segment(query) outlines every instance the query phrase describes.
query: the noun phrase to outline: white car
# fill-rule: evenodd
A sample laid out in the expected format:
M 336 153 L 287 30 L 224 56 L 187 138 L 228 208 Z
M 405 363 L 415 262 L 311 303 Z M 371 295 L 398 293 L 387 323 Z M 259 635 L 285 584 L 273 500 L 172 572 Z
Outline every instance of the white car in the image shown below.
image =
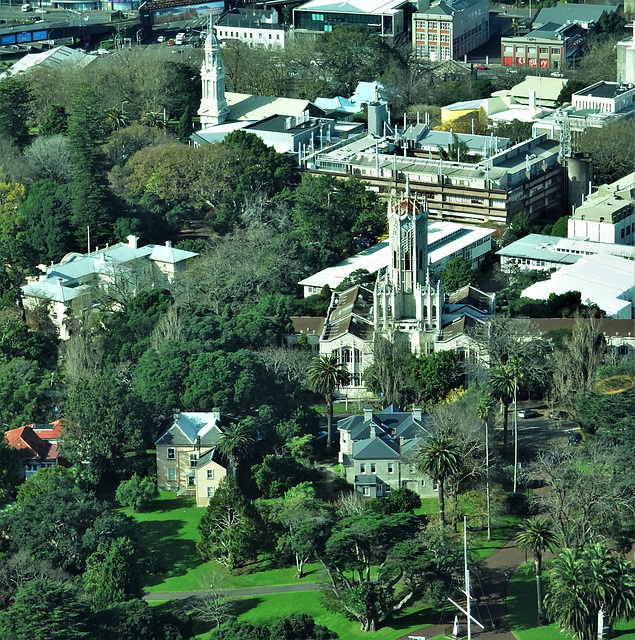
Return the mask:
M 557 72 L 552 72 L 550 75 L 553 77 L 560 78 L 564 78 L 565 76 L 563 73 L 559 72 L 555 71 Z
M 157 37 L 157 43 L 161 43 L 165 42 L 166 38 L 165 36 L 161 35 Z
M 35 13 L 44 14 L 48 13 L 45 9 L 37 8 L 33 11 L 35 11 Z

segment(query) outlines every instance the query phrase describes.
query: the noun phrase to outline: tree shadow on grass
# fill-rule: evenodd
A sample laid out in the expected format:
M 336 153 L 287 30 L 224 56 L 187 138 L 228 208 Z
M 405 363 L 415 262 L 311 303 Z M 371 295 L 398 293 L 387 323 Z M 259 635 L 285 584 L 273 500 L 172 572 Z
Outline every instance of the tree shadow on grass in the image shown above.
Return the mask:
M 167 577 L 181 576 L 200 565 L 201 560 L 197 553 L 195 541 L 180 538 L 179 533 L 184 524 L 184 520 L 147 521 L 139 523 L 143 539 L 149 551 L 158 565 L 157 569 L 159 573 L 148 576 L 147 587 L 162 583 Z
M 174 497 L 176 498 L 170 498 L 158 500 L 154 500 L 145 511 L 155 513 L 164 513 L 181 510 L 182 509 L 188 509 L 195 506 L 195 500 L 192 498 Z
M 440 612 L 429 608 L 425 608 L 411 613 L 394 618 L 385 620 L 380 627 L 390 628 L 396 630 L 402 630 L 416 626 L 423 627 L 438 624 Z
M 626 635 L 635 633 L 635 625 L 634 627 L 627 629 L 618 629 L 614 631 L 614 638 L 618 638 Z
M 232 599 L 231 601 L 233 605 L 232 611 L 232 615 L 239 617 L 248 611 L 255 608 L 263 603 L 263 599 L 259 597 L 253 596 L 248 597 L 244 597 Z

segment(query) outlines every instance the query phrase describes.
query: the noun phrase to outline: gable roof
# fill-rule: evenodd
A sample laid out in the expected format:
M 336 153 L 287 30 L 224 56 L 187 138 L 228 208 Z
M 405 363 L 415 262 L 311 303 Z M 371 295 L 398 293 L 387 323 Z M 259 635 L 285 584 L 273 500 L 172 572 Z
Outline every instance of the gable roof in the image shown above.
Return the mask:
M 352 459 L 357 460 L 395 460 L 399 458 L 407 457 L 419 449 L 421 442 L 431 434 L 425 426 L 428 417 L 416 418 L 414 412 L 403 412 L 395 405 L 390 405 L 380 412 L 373 412 L 368 418 L 364 415 L 355 415 L 338 421 L 338 430 L 348 432 L 353 444 Z
M 216 463 L 225 468 L 227 468 L 227 464 L 226 462 L 218 451 L 216 447 L 212 447 L 204 452 L 199 456 L 196 468 L 197 471 L 212 461 Z
M 39 437 L 31 427 L 24 426 L 19 428 L 8 431 L 5 435 L 5 439 L 10 446 L 17 450 L 18 455 L 24 460 L 48 460 L 57 458 L 57 447 Z
M 169 420 L 167 430 L 155 443 L 155 445 L 162 445 L 185 446 L 197 444 L 200 436 L 200 445 L 209 447 L 217 443 L 222 434 L 222 427 L 236 421 L 234 418 L 222 414 L 217 410 L 210 412 L 181 412 L 175 415 Z

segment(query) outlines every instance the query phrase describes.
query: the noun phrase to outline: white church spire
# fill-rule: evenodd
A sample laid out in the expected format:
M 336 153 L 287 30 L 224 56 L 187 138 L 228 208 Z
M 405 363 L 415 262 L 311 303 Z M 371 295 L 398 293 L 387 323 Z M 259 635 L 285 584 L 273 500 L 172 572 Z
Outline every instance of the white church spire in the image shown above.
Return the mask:
M 229 113 L 225 96 L 225 71 L 220 52 L 220 46 L 213 27 L 211 14 L 205 44 L 203 65 L 201 69 L 202 91 L 202 99 L 198 113 L 201 119 L 201 124 L 203 128 L 214 125 L 222 124 Z

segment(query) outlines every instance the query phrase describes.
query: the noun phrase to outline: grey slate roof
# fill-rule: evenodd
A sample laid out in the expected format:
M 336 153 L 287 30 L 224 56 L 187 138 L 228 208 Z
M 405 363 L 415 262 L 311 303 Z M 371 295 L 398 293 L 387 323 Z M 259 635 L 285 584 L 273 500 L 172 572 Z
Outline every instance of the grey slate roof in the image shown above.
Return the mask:
M 355 483 L 359 485 L 377 485 L 377 476 L 368 474 L 362 474 L 355 477 Z
M 373 413 L 371 418 L 367 419 L 362 415 L 356 415 L 338 421 L 338 430 L 347 431 L 353 443 L 353 460 L 393 460 L 403 457 L 407 457 L 419 449 L 420 443 L 431 434 L 425 425 L 426 417 L 422 416 L 421 420 L 415 419 L 412 412 L 402 412 L 395 405 L 391 405 L 381 412 Z M 375 430 L 374 438 L 370 432 L 373 426 Z
M 214 412 L 205 412 L 179 413 L 172 417 L 168 423 L 168 427 L 164 434 L 156 441 L 155 445 L 195 445 L 199 436 L 201 446 L 209 447 L 216 445 L 222 434 L 222 427 L 236 420 L 228 416 Z

